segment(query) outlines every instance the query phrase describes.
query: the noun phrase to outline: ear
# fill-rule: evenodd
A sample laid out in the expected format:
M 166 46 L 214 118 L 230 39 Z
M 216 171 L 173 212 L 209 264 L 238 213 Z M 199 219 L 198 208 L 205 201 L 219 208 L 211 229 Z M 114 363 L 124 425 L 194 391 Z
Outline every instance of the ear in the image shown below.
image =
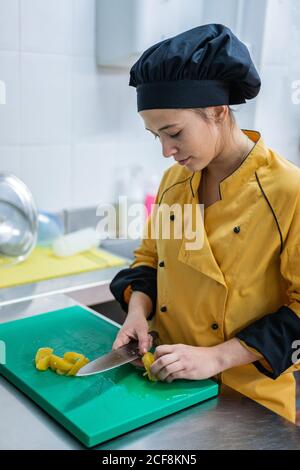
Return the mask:
M 219 106 L 214 106 L 212 109 L 213 116 L 216 122 L 223 122 L 227 116 L 228 114 L 228 106 L 226 105 L 223 105 Z

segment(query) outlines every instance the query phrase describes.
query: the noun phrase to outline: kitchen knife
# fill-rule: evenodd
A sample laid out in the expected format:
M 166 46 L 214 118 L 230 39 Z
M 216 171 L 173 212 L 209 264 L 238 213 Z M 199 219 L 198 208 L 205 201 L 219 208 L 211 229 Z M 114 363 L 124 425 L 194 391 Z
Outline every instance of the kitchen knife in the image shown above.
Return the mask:
M 77 372 L 76 376 L 85 376 L 97 374 L 134 361 L 136 359 L 142 357 L 139 353 L 139 344 L 137 340 L 133 340 L 126 344 L 121 347 L 111 351 L 90 362 L 84 366 Z M 157 346 L 158 334 L 155 330 L 148 333 L 152 336 L 153 342 L 153 346 Z

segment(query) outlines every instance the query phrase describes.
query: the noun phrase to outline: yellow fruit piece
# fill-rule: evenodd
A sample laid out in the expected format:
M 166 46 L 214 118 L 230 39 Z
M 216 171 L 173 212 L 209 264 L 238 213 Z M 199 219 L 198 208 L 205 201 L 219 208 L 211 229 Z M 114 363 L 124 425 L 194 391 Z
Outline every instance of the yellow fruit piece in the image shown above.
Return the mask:
M 75 364 L 76 363 L 78 359 L 80 359 L 84 358 L 84 355 L 79 353 L 73 352 L 66 352 L 64 355 L 64 359 L 69 362 L 73 364 Z
M 76 374 L 79 369 L 90 361 L 82 354 L 71 351 L 65 353 L 63 358 L 54 354 L 52 348 L 40 348 L 37 352 L 35 358 L 35 362 L 37 370 L 43 371 L 47 370 L 49 367 L 59 375 L 67 375 L 71 376 Z
M 46 357 L 51 355 L 53 353 L 53 349 L 51 348 L 45 347 L 47 348 L 39 348 L 37 352 L 35 358 L 35 360 L 36 366 L 39 361 L 40 360 Z
M 150 381 L 158 381 L 158 380 L 151 372 L 151 366 L 155 360 L 154 356 L 151 352 L 147 352 L 141 358 L 143 363 L 146 370 L 146 372 L 142 375 L 147 375 Z
M 68 376 L 72 376 L 76 375 L 76 374 L 79 370 L 80 369 L 90 361 L 85 357 L 83 356 L 82 358 L 78 359 L 74 365 L 72 367 L 67 374 Z
M 49 368 L 51 355 L 48 355 L 38 360 L 36 364 L 36 368 L 41 371 L 44 371 L 48 369 Z
M 57 369 L 63 372 L 65 371 L 66 372 L 70 370 L 71 370 L 73 365 L 64 359 L 58 356 L 52 354 L 50 358 L 50 366 L 52 370 L 56 371 Z

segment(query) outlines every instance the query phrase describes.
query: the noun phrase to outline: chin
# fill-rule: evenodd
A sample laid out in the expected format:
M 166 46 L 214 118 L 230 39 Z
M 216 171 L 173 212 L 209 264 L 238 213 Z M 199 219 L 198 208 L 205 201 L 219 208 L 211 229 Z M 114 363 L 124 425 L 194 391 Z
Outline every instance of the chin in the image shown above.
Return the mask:
M 198 171 L 202 168 L 200 168 L 200 164 L 196 161 L 194 159 L 190 159 L 190 161 L 185 165 L 187 169 L 194 172 L 194 171 Z
M 186 169 L 188 169 L 188 170 L 193 172 L 196 171 L 196 170 L 193 163 L 189 163 L 185 165 Z
M 195 160 L 194 162 L 193 160 L 189 166 L 189 167 L 193 168 L 193 171 L 202 171 L 205 167 L 207 165 L 203 165 L 203 162 L 202 162 Z

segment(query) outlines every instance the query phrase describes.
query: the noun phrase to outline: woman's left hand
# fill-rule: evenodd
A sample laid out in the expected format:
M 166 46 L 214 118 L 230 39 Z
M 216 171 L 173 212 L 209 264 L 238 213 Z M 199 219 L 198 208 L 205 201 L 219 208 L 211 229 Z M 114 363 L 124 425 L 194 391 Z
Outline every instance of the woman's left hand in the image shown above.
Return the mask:
M 171 382 L 176 379 L 182 379 L 199 380 L 209 378 L 217 374 L 221 371 L 215 347 L 197 347 L 181 344 L 177 344 L 173 345 L 162 345 L 157 347 L 155 353 L 155 361 L 151 367 L 151 372 L 162 381 Z

